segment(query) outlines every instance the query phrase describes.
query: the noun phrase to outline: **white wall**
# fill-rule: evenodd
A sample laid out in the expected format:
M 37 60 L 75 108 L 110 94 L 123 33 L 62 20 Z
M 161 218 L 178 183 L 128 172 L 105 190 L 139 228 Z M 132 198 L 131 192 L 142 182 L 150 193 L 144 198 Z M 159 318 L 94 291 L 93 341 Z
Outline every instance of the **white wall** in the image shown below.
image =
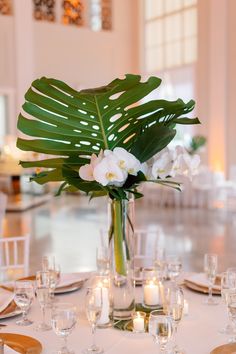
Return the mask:
M 70 25 L 65 26 L 60 23 L 51 23 L 35 21 L 32 15 L 32 0 L 14 0 L 14 16 L 0 16 L 0 93 L 3 88 L 14 90 L 15 96 L 15 106 L 10 118 L 10 133 L 16 133 L 16 117 L 24 101 L 23 96 L 33 79 L 42 76 L 54 77 L 65 81 L 74 87 L 79 89 L 92 86 L 105 84 L 117 77 L 125 74 L 138 72 L 138 38 L 137 34 L 138 18 L 138 0 L 113 0 L 113 31 L 92 32 L 89 28 L 81 28 Z M 57 4 L 61 5 L 61 0 L 57 0 Z
M 87 28 L 77 28 L 73 26 L 65 26 L 57 24 L 34 22 L 34 27 L 35 39 L 34 43 L 35 63 L 35 76 L 41 76 L 43 75 L 56 77 L 60 79 L 65 80 L 75 87 L 85 87 L 91 85 L 98 85 L 106 83 L 118 76 L 123 75 L 124 73 L 137 71 L 137 64 L 138 60 L 137 49 L 136 31 L 137 19 L 137 0 L 114 0 L 113 7 L 113 21 L 114 25 L 112 31 L 94 32 Z
M 236 81 L 236 69 L 235 65 L 236 55 L 236 43 L 235 39 L 236 29 L 235 15 L 236 11 L 236 0 L 198 0 L 199 4 L 199 48 L 197 68 L 197 105 L 200 118 L 202 122 L 200 129 L 201 133 L 207 136 L 208 154 L 208 161 L 210 166 L 215 170 L 221 171 L 228 175 L 231 165 L 236 163 L 235 145 L 236 127 L 236 112 L 235 103 Z
M 226 138 L 229 143 L 227 145 L 228 166 L 236 165 L 236 63 L 236 27 L 235 15 L 236 11 L 236 0 L 228 0 L 228 35 L 227 33 L 228 43 L 227 52 L 228 56 L 227 75 L 228 85 L 226 94 L 228 98 L 228 118 L 227 133 Z

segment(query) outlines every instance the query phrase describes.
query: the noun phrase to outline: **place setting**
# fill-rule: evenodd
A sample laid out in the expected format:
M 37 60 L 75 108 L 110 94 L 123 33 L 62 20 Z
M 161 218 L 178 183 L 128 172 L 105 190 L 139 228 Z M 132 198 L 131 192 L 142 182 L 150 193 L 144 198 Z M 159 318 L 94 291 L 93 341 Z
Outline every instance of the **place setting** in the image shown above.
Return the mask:
M 76 273 L 61 274 L 60 267 L 56 264 L 54 256 L 45 256 L 42 260 L 42 269 L 37 271 L 35 275 L 23 278 L 7 284 L 0 286 L 1 311 L 0 316 L 0 320 L 3 320 L 0 325 L 0 338 L 5 353 L 27 353 L 40 354 L 42 350 L 42 345 L 37 339 L 33 337 L 15 333 L 5 333 L 5 331 L 11 325 L 4 321 L 13 317 L 19 317 L 15 321 L 16 326 L 28 327 L 33 327 L 33 331 L 38 331 L 43 332 L 53 330 L 59 337 L 62 330 L 64 339 L 70 332 L 69 327 L 66 334 L 60 323 L 62 321 L 67 321 L 67 316 L 71 317 L 68 323 L 73 327 L 76 325 L 78 315 L 76 306 L 57 299 L 54 294 L 61 295 L 73 292 L 82 288 L 87 279 L 88 275 Z M 30 309 L 36 300 L 40 309 L 42 321 L 32 320 L 30 313 Z M 63 344 L 62 348 L 65 352 L 65 347 Z

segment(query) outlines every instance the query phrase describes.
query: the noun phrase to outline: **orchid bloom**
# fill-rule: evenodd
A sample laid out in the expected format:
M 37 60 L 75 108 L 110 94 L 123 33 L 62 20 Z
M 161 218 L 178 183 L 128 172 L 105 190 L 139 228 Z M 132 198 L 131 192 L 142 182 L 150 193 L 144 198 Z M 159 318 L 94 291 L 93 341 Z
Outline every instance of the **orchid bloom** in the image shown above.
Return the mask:
M 183 147 L 177 145 L 176 149 L 176 153 L 177 155 L 174 163 L 173 170 L 174 168 L 176 174 L 181 175 L 185 175 L 191 178 L 191 177 L 197 173 L 197 170 L 200 163 L 200 158 L 198 155 L 190 156 Z
M 90 181 L 94 181 L 93 170 L 93 168 L 91 164 L 86 164 L 82 166 L 81 166 L 79 170 L 79 174 L 80 178 L 84 179 L 82 180 Z
M 120 168 L 128 173 L 128 174 L 136 176 L 138 172 L 141 168 L 141 164 L 139 160 L 132 154 L 127 151 L 123 148 L 118 147 L 113 150 L 113 154 L 117 157 L 118 161 L 118 164 Z
M 161 151 L 162 152 L 157 153 L 155 157 L 155 161 L 152 167 L 152 177 L 155 179 L 159 178 L 158 177 L 162 179 L 173 175 L 173 169 L 174 153 L 170 150 L 167 148 L 166 148 Z
M 104 186 L 109 185 L 116 185 L 118 182 L 118 185 L 122 185 L 125 181 L 127 177 L 127 174 L 124 174 L 122 170 L 119 167 L 116 162 L 116 159 L 113 159 L 112 156 L 108 156 L 103 158 L 101 162 L 97 164 L 94 170 L 93 174 L 96 181 Z
M 96 154 L 92 154 L 90 160 L 90 164 L 86 164 L 80 167 L 79 172 L 79 176 L 84 180 L 89 181 L 93 181 L 95 180 L 93 174 L 94 169 L 98 163 L 100 163 L 103 157 L 103 150 L 101 150 L 98 156 Z

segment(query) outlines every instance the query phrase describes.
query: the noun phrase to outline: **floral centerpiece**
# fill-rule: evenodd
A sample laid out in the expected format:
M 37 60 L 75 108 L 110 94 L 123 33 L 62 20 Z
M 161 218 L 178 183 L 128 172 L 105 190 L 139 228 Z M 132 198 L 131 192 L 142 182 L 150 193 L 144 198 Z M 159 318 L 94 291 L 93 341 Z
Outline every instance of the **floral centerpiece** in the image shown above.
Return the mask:
M 42 185 L 51 181 L 60 181 L 61 185 L 58 191 L 58 195 L 63 191 L 74 191 L 79 190 L 88 194 L 91 198 L 108 195 L 112 202 L 112 224 L 110 230 L 110 236 L 114 241 L 115 266 L 117 273 L 126 275 L 126 263 L 129 256 L 125 257 L 125 228 L 123 223 L 124 209 L 124 202 L 131 194 L 136 198 L 143 197 L 137 187 L 143 182 L 153 182 L 179 189 L 179 184 L 170 179 L 180 173 L 190 174 L 194 172 L 199 162 L 198 157 L 191 157 L 180 146 L 171 151 L 167 146 L 175 136 L 176 132 L 175 128 L 176 124 L 200 124 L 198 118 L 191 119 L 185 116 L 193 110 L 195 104 L 193 100 L 185 103 L 180 99 L 173 101 L 168 101 L 160 99 L 142 102 L 143 98 L 161 85 L 161 79 L 151 76 L 146 82 L 142 82 L 140 76 L 128 74 L 124 79 L 116 79 L 107 85 L 102 87 L 83 90 L 78 92 L 61 81 L 44 77 L 34 81 L 25 95 L 26 101 L 23 106 L 18 121 L 18 129 L 23 133 L 37 139 L 18 138 L 17 145 L 21 150 L 47 154 L 49 158 L 38 161 L 20 161 L 21 165 L 26 168 L 42 168 L 41 172 L 31 179 Z

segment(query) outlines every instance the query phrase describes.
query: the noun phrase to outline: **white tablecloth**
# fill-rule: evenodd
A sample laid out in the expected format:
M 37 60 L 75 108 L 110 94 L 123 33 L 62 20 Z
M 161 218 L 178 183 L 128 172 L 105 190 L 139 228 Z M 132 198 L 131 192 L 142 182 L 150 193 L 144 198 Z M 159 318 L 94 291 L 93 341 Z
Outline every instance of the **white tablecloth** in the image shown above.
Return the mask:
M 185 349 L 186 354 L 209 354 L 213 348 L 228 342 L 228 336 L 219 333 L 219 330 L 225 325 L 227 318 L 225 305 L 222 304 L 220 297 L 218 297 L 220 304 L 217 306 L 208 306 L 203 303 L 207 295 L 198 294 L 186 289 L 185 292 L 185 297 L 189 304 L 189 314 L 183 317 L 178 330 L 178 342 L 181 347 Z M 139 354 L 158 353 L 157 345 L 153 343 L 152 338 L 147 334 L 136 334 L 129 332 L 125 332 L 110 328 L 106 329 L 97 329 L 97 343 L 104 348 L 105 353 L 114 354 Z M 2 327 L 1 332 L 16 333 L 28 335 L 37 339 L 43 344 L 43 353 L 51 353 L 59 348 L 60 343 L 59 339 L 52 330 L 47 332 L 37 332 L 34 328 L 37 323 L 41 320 L 41 314 L 37 300 L 35 300 L 29 313 L 29 317 L 34 320 L 34 324 L 27 327 L 21 327 L 15 325 L 16 318 L 1 320 L 0 323 L 6 323 L 8 327 Z M 91 344 L 91 330 L 86 319 L 84 308 L 84 299 L 85 289 L 83 288 L 75 292 L 57 296 L 60 302 L 70 302 L 78 306 L 79 312 L 79 320 L 76 328 L 69 338 L 69 347 L 77 353 L 81 353 L 82 350 Z M 137 300 L 140 301 L 142 291 L 139 286 L 136 290 Z

